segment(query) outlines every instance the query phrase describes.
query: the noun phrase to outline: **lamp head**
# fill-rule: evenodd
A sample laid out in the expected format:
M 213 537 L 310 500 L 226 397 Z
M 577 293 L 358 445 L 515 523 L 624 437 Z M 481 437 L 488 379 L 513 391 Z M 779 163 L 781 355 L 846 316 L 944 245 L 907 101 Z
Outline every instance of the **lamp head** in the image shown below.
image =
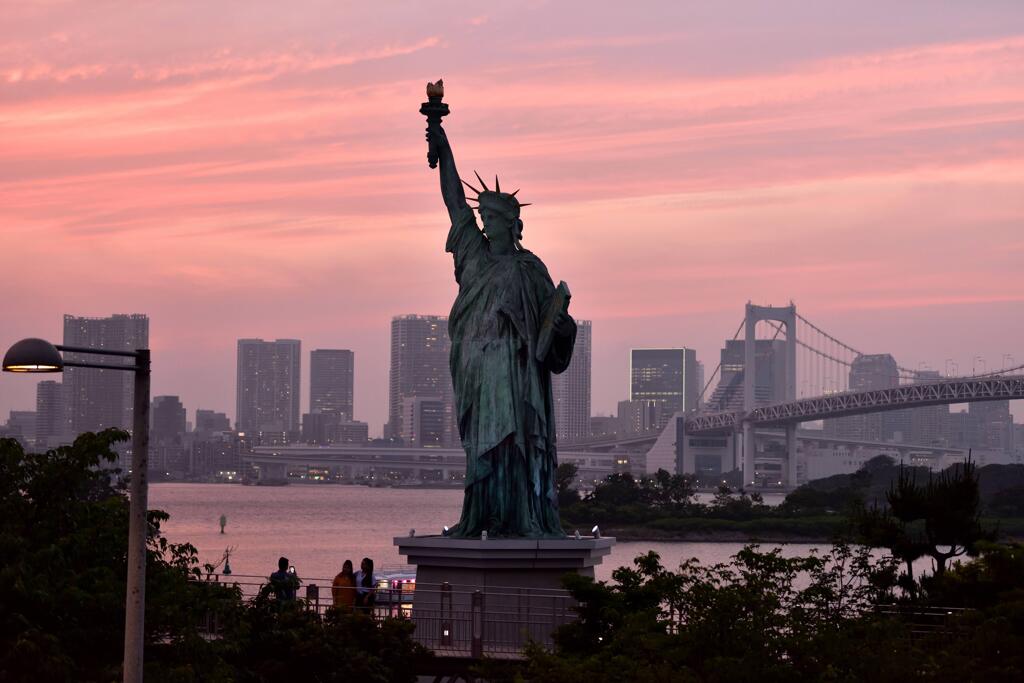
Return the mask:
M 40 373 L 63 372 L 64 362 L 59 352 L 54 345 L 45 340 L 37 338 L 28 338 L 17 342 L 9 348 L 3 359 L 3 371 L 10 372 L 33 373 Z

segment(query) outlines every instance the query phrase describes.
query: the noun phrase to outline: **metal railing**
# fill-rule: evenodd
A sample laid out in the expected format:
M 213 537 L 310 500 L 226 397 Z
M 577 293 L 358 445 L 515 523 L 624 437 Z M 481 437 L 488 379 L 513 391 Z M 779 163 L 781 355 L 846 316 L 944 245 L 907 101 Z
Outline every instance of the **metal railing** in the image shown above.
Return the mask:
M 376 587 L 372 606 L 367 608 L 353 607 L 354 597 L 344 595 L 355 587 L 333 586 L 330 579 L 303 579 L 296 593 L 296 603 L 324 618 L 330 610 L 358 611 L 379 621 L 390 618 L 409 619 L 415 624 L 413 639 L 441 656 L 518 658 L 529 641 L 551 648 L 553 634 L 560 626 L 575 621 L 577 603 L 567 590 L 505 587 L 500 588 L 446 583 L 434 586 L 417 586 L 407 583 L 392 587 Z M 267 578 L 260 576 L 210 574 L 202 580 L 238 588 L 245 600 L 251 601 L 262 593 L 272 593 Z M 222 631 L 217 615 L 210 614 L 200 628 L 208 637 L 217 637 Z M 335 604 L 335 590 L 341 600 L 340 606 Z
M 958 619 L 963 615 L 971 611 L 969 608 L 916 605 L 891 604 L 876 606 L 874 610 L 876 614 L 898 620 L 907 627 L 910 638 L 914 639 L 938 636 L 953 636 L 958 632 L 961 626 Z

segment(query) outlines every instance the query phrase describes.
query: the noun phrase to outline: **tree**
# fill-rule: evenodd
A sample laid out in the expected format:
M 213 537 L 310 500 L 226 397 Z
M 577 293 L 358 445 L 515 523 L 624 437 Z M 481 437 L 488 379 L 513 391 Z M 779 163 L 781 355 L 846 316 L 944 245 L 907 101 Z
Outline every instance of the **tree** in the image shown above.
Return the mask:
M 950 559 L 963 555 L 976 555 L 978 542 L 993 538 L 995 534 L 982 528 L 979 513 L 980 504 L 976 465 L 969 458 L 963 465 L 949 469 L 937 475 L 929 473 L 927 483 L 919 484 L 916 470 L 900 467 L 898 478 L 891 485 L 886 497 L 888 508 L 883 509 L 876 505 L 861 509 L 857 515 L 857 525 L 863 542 L 874 547 L 885 547 L 905 564 L 904 586 L 913 597 L 917 593 L 912 562 L 929 555 L 935 562 L 935 574 L 942 575 Z
M 642 503 L 643 499 L 641 488 L 635 478 L 629 473 L 613 473 L 597 485 L 593 491 L 587 496 L 587 500 L 604 506 L 619 506 Z
M 117 468 L 114 445 L 129 438 L 125 431 L 109 430 L 79 435 L 72 445 L 28 455 L 14 439 L 0 439 L 0 640 L 0 681 L 105 681 L 119 679 L 122 660 L 129 508 Z M 223 583 L 202 581 L 196 548 L 187 543 L 173 544 L 161 535 L 160 525 L 169 518 L 163 511 L 148 511 L 145 677 L 147 681 L 195 681 L 352 680 L 383 681 L 415 680 L 416 662 L 427 652 L 411 640 L 412 624 L 402 620 L 386 620 L 378 624 L 360 615 L 335 615 L 324 621 L 297 601 L 292 609 L 267 611 L 268 600 L 244 603 L 240 591 Z M 224 628 L 221 639 L 210 640 L 199 631 L 205 616 L 217 613 Z
M 115 463 L 114 445 L 129 438 L 125 432 L 114 429 L 80 435 L 72 445 L 29 455 L 14 440 L 0 440 L 0 554 L 5 559 L 0 577 L 0 678 L 44 680 L 109 680 L 118 677 L 122 657 L 128 527 L 128 503 Z M 202 614 L 221 599 L 234 599 L 229 593 L 190 581 L 198 572 L 195 548 L 187 544 L 171 544 L 159 535 L 159 526 L 168 516 L 155 510 L 148 513 L 146 632 L 148 644 L 163 643 L 166 651 L 200 642 L 197 630 Z
M 525 679 L 537 681 L 674 681 L 823 680 L 896 680 L 913 669 L 894 667 L 883 657 L 896 650 L 892 625 L 872 619 L 871 606 L 892 586 L 892 563 L 874 564 L 867 549 L 839 545 L 827 554 L 787 558 L 778 550 L 763 552 L 755 546 L 746 547 L 729 562 L 707 567 L 694 560 L 684 562 L 676 572 L 663 568 L 656 552 L 636 557 L 633 567 L 622 567 L 613 572 L 613 585 L 577 576 L 566 578 L 566 584 L 580 604 L 578 621 L 557 631 L 555 652 L 531 649 Z
M 691 503 L 695 492 L 693 478 L 687 475 L 671 474 L 663 469 L 658 469 L 652 479 L 643 480 L 646 489 L 650 491 L 650 503 L 667 510 L 680 511 L 684 509 Z
M 556 488 L 560 510 L 579 502 L 579 494 L 575 487 L 578 475 L 578 467 L 572 463 L 560 463 L 556 470 Z

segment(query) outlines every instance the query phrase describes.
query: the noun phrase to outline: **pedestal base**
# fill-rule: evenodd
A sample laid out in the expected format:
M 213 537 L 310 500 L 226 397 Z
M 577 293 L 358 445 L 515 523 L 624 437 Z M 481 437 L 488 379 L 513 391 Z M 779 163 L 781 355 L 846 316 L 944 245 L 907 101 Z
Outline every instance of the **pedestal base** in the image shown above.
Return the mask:
M 574 601 L 562 587 L 562 577 L 569 572 L 594 577 L 594 568 L 611 550 L 616 539 L 585 537 L 580 539 L 548 540 L 510 539 L 480 540 L 428 536 L 424 537 L 396 537 L 393 542 L 417 569 L 416 587 L 412 613 L 418 641 L 438 652 L 471 656 L 492 655 L 515 656 L 529 639 L 549 644 L 553 630 L 575 618 Z

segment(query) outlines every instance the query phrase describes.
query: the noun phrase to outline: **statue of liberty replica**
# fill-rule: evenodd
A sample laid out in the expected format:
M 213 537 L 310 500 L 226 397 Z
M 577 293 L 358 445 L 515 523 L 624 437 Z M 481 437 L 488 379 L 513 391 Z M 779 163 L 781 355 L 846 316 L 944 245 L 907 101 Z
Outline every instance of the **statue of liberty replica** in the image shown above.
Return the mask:
M 449 317 L 450 361 L 458 428 L 467 457 L 465 492 L 461 518 L 448 535 L 457 538 L 549 538 L 565 538 L 559 519 L 555 481 L 557 462 L 551 375 L 565 370 L 570 363 L 577 327 L 568 313 L 569 292 L 564 282 L 556 288 L 542 260 L 521 246 L 523 224 L 517 192 L 504 193 L 496 176 L 493 190 L 476 174 L 480 190 L 459 177 L 451 146 L 440 120 L 449 110 L 443 99 L 443 83 L 427 85 L 428 102 L 420 109 L 427 117 L 428 159 L 432 168 L 439 166 L 441 193 L 451 221 L 445 249 L 454 257 L 454 273 L 459 289 Z M 467 198 L 463 184 L 476 195 Z M 466 199 L 477 202 L 472 208 Z

